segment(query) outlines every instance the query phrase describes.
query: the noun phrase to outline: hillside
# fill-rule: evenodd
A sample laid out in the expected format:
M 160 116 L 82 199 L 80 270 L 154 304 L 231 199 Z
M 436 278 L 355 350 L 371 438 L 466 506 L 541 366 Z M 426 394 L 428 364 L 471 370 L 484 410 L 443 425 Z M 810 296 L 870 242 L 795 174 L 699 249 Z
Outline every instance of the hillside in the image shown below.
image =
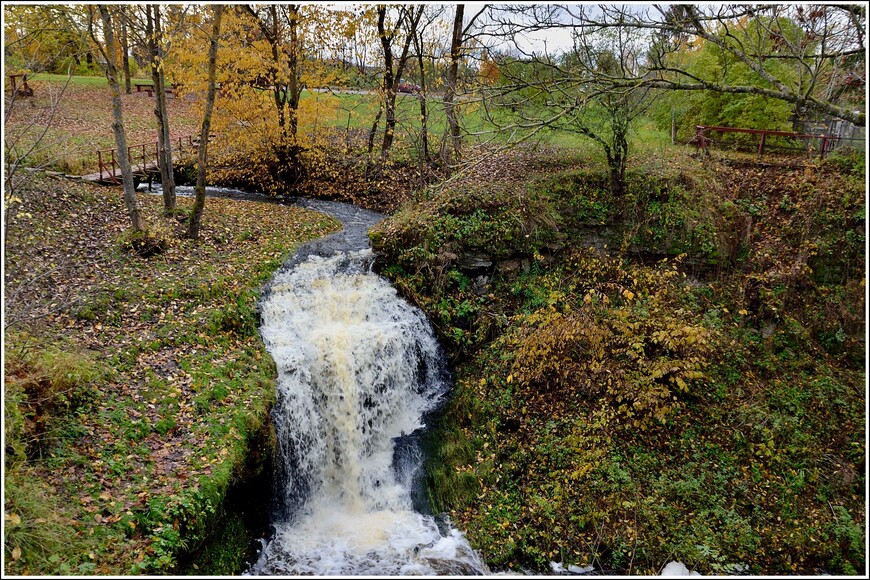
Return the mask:
M 863 573 L 865 520 L 864 166 L 861 157 L 781 164 L 721 155 L 703 162 L 677 153 L 651 156 L 631 168 L 627 196 L 615 200 L 594 163 L 549 151 L 522 161 L 516 171 L 488 171 L 430 192 L 376 228 L 372 240 L 386 260 L 383 270 L 406 295 L 424 308 L 455 356 L 458 377 L 455 393 L 431 445 L 430 496 L 468 535 L 491 566 L 551 573 L 551 562 L 620 573 L 654 574 L 673 559 L 705 574 Z

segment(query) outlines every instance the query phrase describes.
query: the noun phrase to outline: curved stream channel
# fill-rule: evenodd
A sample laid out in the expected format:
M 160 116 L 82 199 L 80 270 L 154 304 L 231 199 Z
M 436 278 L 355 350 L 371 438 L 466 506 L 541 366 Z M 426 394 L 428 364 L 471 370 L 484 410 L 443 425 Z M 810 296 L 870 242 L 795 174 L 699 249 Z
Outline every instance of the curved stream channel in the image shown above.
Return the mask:
M 365 232 L 384 217 L 349 205 L 306 200 L 299 204 L 332 215 L 342 222 L 345 230 L 305 245 L 270 281 L 261 305 L 263 339 L 278 368 L 278 393 L 273 418 L 279 443 L 276 460 L 276 531 L 251 569 L 250 574 L 392 575 L 397 574 L 486 574 L 486 567 L 459 532 L 414 509 L 413 494 L 423 461 L 417 439 L 427 417 L 439 404 L 451 385 L 440 348 L 423 313 L 400 298 L 388 282 L 371 271 L 373 255 Z
M 259 557 L 246 573 L 254 575 L 386 575 L 489 574 L 487 567 L 458 530 L 426 513 L 421 485 L 422 453 L 419 440 L 428 420 L 450 389 L 450 379 L 440 347 L 423 313 L 400 298 L 388 281 L 372 272 L 373 255 L 366 231 L 385 216 L 345 204 L 301 199 L 295 204 L 331 215 L 343 223 L 343 231 L 305 244 L 270 280 L 260 304 L 262 337 L 278 368 L 277 398 L 272 417 L 276 431 L 274 534 L 264 545 Z M 208 195 L 255 201 L 275 201 L 264 196 L 219 188 L 208 188 Z M 190 195 L 190 188 L 179 188 L 178 195 Z

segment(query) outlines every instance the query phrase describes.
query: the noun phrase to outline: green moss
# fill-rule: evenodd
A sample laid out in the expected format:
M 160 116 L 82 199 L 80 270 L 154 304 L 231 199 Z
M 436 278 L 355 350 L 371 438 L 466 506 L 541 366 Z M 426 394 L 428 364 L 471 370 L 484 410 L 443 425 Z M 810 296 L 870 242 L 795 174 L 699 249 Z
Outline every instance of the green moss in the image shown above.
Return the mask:
M 195 554 L 184 566 L 182 574 L 215 576 L 238 575 L 243 569 L 250 547 L 250 540 L 242 518 L 238 513 L 230 512 L 217 523 L 212 534 L 205 541 L 204 547 Z
M 512 183 L 493 182 L 482 185 L 465 185 L 452 187 L 436 192 L 430 199 L 412 203 L 404 207 L 394 216 L 375 227 L 370 233 L 373 248 L 386 256 L 391 263 L 400 265 L 412 271 L 433 270 L 437 264 L 442 270 L 469 254 L 482 251 L 497 259 L 506 258 L 517 254 L 532 255 L 545 243 L 554 240 L 557 232 L 558 216 L 548 196 L 540 191 Z

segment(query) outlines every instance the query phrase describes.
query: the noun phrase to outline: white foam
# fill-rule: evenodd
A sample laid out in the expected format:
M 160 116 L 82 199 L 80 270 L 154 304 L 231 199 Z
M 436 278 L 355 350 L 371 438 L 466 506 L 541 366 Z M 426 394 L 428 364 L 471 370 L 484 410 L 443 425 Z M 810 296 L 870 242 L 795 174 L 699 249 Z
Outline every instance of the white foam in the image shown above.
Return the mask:
M 663 576 L 700 576 L 701 574 L 695 571 L 690 571 L 682 562 L 672 561 L 665 566 L 660 575 Z
M 282 499 L 294 509 L 265 548 L 251 572 L 262 574 L 463 574 L 484 572 L 487 568 L 456 529 L 443 536 L 433 518 L 414 512 L 409 488 L 410 474 L 396 471 L 395 441 L 423 427 L 423 415 L 435 407 L 447 388 L 438 344 L 423 314 L 399 298 L 395 290 L 383 279 L 369 272 L 365 262 L 372 256 L 369 250 L 330 258 L 313 257 L 274 278 L 268 299 L 262 305 L 262 337 L 278 368 L 279 380 L 274 416 L 285 482 Z

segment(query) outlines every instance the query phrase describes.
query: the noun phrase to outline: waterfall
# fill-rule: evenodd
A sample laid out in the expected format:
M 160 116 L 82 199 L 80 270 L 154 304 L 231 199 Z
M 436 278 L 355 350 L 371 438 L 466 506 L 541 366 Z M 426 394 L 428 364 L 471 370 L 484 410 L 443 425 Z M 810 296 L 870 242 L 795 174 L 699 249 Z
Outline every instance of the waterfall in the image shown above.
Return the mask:
M 457 530 L 415 510 L 412 492 L 422 459 L 415 437 L 425 426 L 425 417 L 437 407 L 449 389 L 449 379 L 438 344 L 424 315 L 399 297 L 388 281 L 371 272 L 372 251 L 357 247 L 353 250 L 303 254 L 273 278 L 261 308 L 263 339 L 278 368 L 278 393 L 273 415 L 278 441 L 276 462 L 277 498 L 275 532 L 249 573 L 272 575 L 305 574 L 330 575 L 487 574 L 487 568 Z

